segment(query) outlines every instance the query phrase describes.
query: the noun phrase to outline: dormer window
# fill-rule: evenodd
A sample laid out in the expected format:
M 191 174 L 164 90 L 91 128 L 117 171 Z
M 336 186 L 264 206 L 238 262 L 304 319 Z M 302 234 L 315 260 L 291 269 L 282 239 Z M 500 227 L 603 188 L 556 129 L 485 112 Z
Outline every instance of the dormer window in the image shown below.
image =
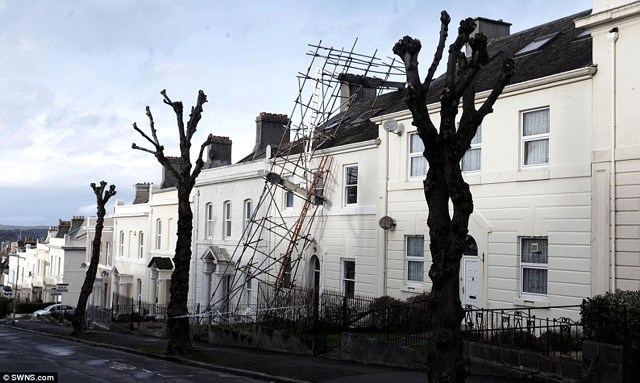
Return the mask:
M 528 54 L 537 52 L 541 50 L 554 38 L 560 33 L 558 32 L 551 34 L 537 38 L 514 54 L 514 58 Z

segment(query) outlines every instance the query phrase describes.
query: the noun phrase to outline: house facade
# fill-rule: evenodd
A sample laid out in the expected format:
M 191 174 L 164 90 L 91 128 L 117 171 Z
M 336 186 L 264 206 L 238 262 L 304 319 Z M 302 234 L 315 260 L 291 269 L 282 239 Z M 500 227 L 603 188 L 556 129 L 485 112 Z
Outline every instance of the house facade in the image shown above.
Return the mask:
M 113 274 L 112 275 L 113 267 L 113 239 L 114 221 L 113 217 L 104 217 L 101 239 L 99 259 L 92 292 L 87 302 L 88 305 L 103 308 L 111 307 L 111 290 Z M 85 224 L 86 236 L 86 250 L 84 264 L 82 268 L 86 271 L 93 255 L 93 243 L 96 233 L 96 217 L 88 217 Z M 80 281 L 83 285 L 86 274 L 85 272 Z
M 50 262 L 50 268 L 49 279 L 52 283 L 55 279 L 55 285 L 52 285 L 49 294 L 52 297 L 60 296 L 61 303 L 75 306 L 77 304 L 80 292 L 86 271 L 86 240 L 85 217 L 81 216 L 75 216 L 69 221 L 60 221 L 58 226 L 55 230 L 50 230 L 48 241 L 48 246 Z M 57 285 L 63 283 L 67 285 L 66 291 L 61 292 L 54 289 Z
M 521 307 L 550 308 L 547 315 L 578 317 L 578 310 L 553 307 L 581 304 L 582 299 L 617 288 L 635 290 L 640 288 L 638 266 L 639 241 L 638 178 L 640 150 L 634 122 L 639 116 L 633 100 L 640 78 L 631 67 L 639 55 L 629 46 L 640 31 L 639 2 L 614 5 L 596 0 L 593 13 L 585 12 L 509 36 L 497 37 L 490 42 L 489 49 L 512 50 L 517 68 L 525 77 L 516 76 L 497 101 L 493 113 L 486 117 L 461 165 L 464 175 L 474 197 L 474 212 L 470 218 L 467 248 L 461 262 L 460 293 L 462 303 L 485 308 Z M 406 109 L 377 117 L 384 161 L 381 167 L 389 182 L 381 182 L 378 217 L 390 217 L 396 225 L 378 238 L 387 282 L 382 293 L 402 298 L 430 289 L 427 217 L 422 181 L 428 165 L 421 156 L 423 148 Z M 386 120 L 404 128 L 403 134 L 383 129 Z M 428 106 L 437 127 L 439 106 L 435 101 Z M 540 73 L 530 66 L 545 62 L 549 73 Z M 480 104 L 489 92 L 478 92 L 476 102 Z
M 640 2 L 594 0 L 593 9 L 510 35 L 508 22 L 477 19 L 480 30 L 493 30 L 488 47 L 492 61 L 478 74 L 476 103 L 481 104 L 488 95 L 504 56 L 514 56 L 517 72 L 483 122 L 460 166 L 474 198 L 474 211 L 470 219 L 467 246 L 461 262 L 460 295 L 462 303 L 485 308 L 528 307 L 542 309 L 548 317 L 579 317 L 575 306 L 586 298 L 615 288 L 640 290 L 640 139 L 636 127 L 640 111 L 634 104 L 640 84 L 640 74 L 633 68 L 640 55 L 633 42 L 640 36 Z M 327 142 L 317 148 L 308 168 L 317 169 L 326 157 L 327 171 L 321 183 L 323 203 L 314 210 L 311 245 L 298 255 L 297 286 L 341 291 L 347 295 L 389 296 L 406 298 L 429 291 L 430 251 L 423 183 L 428 166 L 422 154 L 423 149 L 404 101 L 406 89 L 399 89 L 372 99 L 357 100 L 344 112 L 349 114 Z M 231 141 L 220 136 L 207 151 L 207 164 L 198 178 L 192 194 L 194 220 L 189 305 L 204 308 L 222 302 L 235 287 L 230 273 L 263 263 L 263 258 L 242 258 L 245 246 L 257 247 L 255 254 L 287 254 L 287 243 L 272 235 L 255 245 L 247 235 L 246 226 L 260 217 L 280 217 L 291 225 L 302 214 L 304 199 L 283 187 L 269 197 L 273 206 L 260 203 L 276 145 L 281 143 L 282 131 L 267 129 L 270 121 L 283 126 L 282 115 L 261 114 L 257 119 L 256 146 L 251 154 L 236 164 L 230 163 Z M 127 205 L 118 204 L 114 210 L 113 265 L 105 264 L 113 291 L 120 296 L 161 304 L 168 302 L 177 218 L 177 192 L 164 178 L 161 187 L 150 186 L 147 201 Z M 255 300 L 256 283 L 249 277 L 235 299 L 249 305 Z M 438 79 L 428 100 L 432 121 L 439 123 Z M 282 177 L 294 186 L 304 182 L 281 156 Z M 273 269 L 263 275 L 272 282 L 280 271 Z

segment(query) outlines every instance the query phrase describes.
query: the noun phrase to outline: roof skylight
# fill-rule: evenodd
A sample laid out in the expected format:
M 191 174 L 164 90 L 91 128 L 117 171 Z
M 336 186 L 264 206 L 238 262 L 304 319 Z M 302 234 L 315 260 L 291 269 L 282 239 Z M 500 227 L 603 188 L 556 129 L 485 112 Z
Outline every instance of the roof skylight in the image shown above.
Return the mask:
M 539 51 L 549 42 L 560 33 L 558 32 L 544 36 L 539 37 L 535 39 L 530 43 L 520 50 L 513 55 L 516 57 Z
M 587 30 L 582 30 L 582 32 L 576 36 L 575 40 L 579 40 L 584 39 L 591 37 L 591 33 Z

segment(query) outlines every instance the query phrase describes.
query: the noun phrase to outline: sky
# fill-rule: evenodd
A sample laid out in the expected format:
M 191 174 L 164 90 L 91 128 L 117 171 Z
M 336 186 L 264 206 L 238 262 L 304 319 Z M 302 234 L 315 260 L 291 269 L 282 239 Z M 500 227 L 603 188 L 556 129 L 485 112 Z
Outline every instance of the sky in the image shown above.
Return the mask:
M 422 40 L 421 67 L 430 63 L 438 36 L 440 11 L 445 7 L 451 16 L 451 31 L 465 17 L 483 17 L 510 22 L 513 33 L 591 8 L 591 0 L 430 1 L 334 0 L 311 1 L 267 0 L 154 1 L 106 0 L 0 0 L 0 224 L 52 226 L 75 215 L 96 216 L 96 204 L 90 183 L 104 181 L 117 186 L 116 198 L 131 204 L 136 182 L 161 182 L 161 166 L 151 154 L 131 149 L 132 142 L 149 147 L 132 127 L 133 121 L 148 132 L 145 106 L 151 107 L 160 141 L 167 155 L 178 155 L 178 136 L 174 112 L 164 103 L 160 91 L 166 89 L 170 99 L 183 101 L 186 109 L 194 105 L 200 88 L 209 96 L 193 142 L 198 148 L 209 133 L 231 137 L 233 162 L 251 152 L 255 138 L 255 117 L 261 112 L 291 114 L 298 91 L 297 75 L 309 68 L 308 44 L 350 49 L 356 40 L 355 52 L 391 58 L 394 43 L 406 34 Z

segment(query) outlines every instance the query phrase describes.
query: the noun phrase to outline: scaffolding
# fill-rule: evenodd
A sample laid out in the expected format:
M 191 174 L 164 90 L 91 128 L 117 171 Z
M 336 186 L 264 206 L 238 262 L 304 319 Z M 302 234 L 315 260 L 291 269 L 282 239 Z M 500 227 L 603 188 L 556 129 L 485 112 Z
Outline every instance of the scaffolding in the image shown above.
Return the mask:
M 310 49 L 307 54 L 311 59 L 306 71 L 298 73 L 298 93 L 289 119 L 283 126 L 283 136 L 269 163 L 262 194 L 228 263 L 223 266 L 225 278 L 218 278 L 208 305 L 223 318 L 253 311 L 257 298 L 245 299 L 255 282 L 270 284 L 276 293 L 267 298 L 262 297 L 261 307 L 274 307 L 286 297 L 291 288 L 300 286 L 303 281 L 300 271 L 304 268 L 305 255 L 314 241 L 312 234 L 313 224 L 321 206 L 328 202 L 324 194 L 324 182 L 328 177 L 332 159 L 330 155 L 318 151 L 338 134 L 342 125 L 352 117 L 349 107 L 355 102 L 363 89 L 373 94 L 373 99 L 367 103 L 368 110 L 374 110 L 376 101 L 384 90 L 403 88 L 405 82 L 391 82 L 390 77 L 404 79 L 404 67 L 391 58 L 382 59 L 376 56 L 377 50 L 372 56 L 355 53 L 356 40 L 349 50 L 324 47 L 321 42 L 316 45 L 309 45 Z M 284 192 L 285 201 L 299 200 L 303 203 L 295 216 L 283 214 L 282 197 Z M 290 141 L 286 141 L 287 131 L 292 132 Z

